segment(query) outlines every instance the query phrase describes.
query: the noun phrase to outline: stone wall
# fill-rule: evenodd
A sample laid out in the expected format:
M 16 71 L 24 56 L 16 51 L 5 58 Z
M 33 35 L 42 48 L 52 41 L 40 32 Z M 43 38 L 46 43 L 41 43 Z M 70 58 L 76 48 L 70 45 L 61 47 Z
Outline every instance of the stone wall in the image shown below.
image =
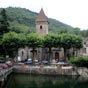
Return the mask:
M 67 67 L 53 66 L 42 66 L 44 65 L 36 66 L 27 66 L 23 65 L 25 66 L 15 66 L 14 68 L 14 72 L 19 73 L 23 73 L 36 74 L 50 75 L 78 75 L 74 69 L 73 71 L 73 68 L 71 66 Z

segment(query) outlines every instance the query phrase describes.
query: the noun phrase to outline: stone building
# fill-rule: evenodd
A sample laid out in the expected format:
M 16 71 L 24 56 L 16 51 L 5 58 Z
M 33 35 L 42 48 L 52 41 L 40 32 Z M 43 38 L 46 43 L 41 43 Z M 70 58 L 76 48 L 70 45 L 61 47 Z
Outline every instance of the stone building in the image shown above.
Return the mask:
M 44 35 L 48 34 L 48 28 L 49 24 L 48 23 L 48 19 L 45 14 L 42 8 L 41 7 L 40 13 L 39 13 L 37 18 L 35 22 L 36 24 L 36 33 L 40 35 Z M 46 48 L 36 48 L 35 55 L 34 54 L 35 57 L 34 58 L 40 61 L 41 60 L 48 60 L 49 54 L 48 53 L 48 49 Z M 32 51 L 31 53 L 32 49 L 30 49 L 27 47 L 25 48 L 20 48 L 18 51 L 18 56 L 20 56 L 22 60 L 29 58 L 32 58 Z M 62 49 L 56 48 L 52 48 L 52 59 L 54 59 L 58 61 L 61 61 L 59 60 L 63 59 L 63 49 L 61 48 Z
M 48 34 L 48 22 L 47 18 L 44 13 L 43 9 L 41 7 L 41 10 L 36 20 L 36 33 L 40 35 L 44 35 Z
M 48 34 L 48 30 L 49 24 L 48 23 L 48 19 L 45 14 L 42 8 L 41 7 L 40 13 L 39 13 L 37 18 L 35 22 L 36 26 L 36 33 L 39 35 L 44 35 Z M 36 48 L 34 56 L 35 60 L 36 60 L 36 59 L 40 61 L 43 60 L 48 60 L 49 59 L 49 55 L 48 51 L 50 51 L 46 48 Z M 52 48 L 52 56 L 51 60 L 54 60 L 52 59 L 59 61 L 66 61 L 68 60 L 64 60 L 64 52 L 63 48 Z M 84 38 L 83 44 L 83 48 L 79 50 L 74 50 L 74 57 L 75 56 L 88 56 L 88 36 L 85 40 Z M 32 49 L 27 47 L 23 48 L 19 48 L 18 52 L 18 56 L 21 57 L 22 60 L 30 58 L 32 58 Z M 70 51 L 70 55 L 72 55 L 73 53 L 73 49 L 72 48 L 68 51 Z
M 83 48 L 78 51 L 78 55 L 76 56 L 88 56 L 88 37 L 86 37 L 83 41 Z
M 88 37 L 84 39 L 83 44 L 83 50 L 81 51 L 83 51 L 82 55 L 84 56 L 88 56 Z

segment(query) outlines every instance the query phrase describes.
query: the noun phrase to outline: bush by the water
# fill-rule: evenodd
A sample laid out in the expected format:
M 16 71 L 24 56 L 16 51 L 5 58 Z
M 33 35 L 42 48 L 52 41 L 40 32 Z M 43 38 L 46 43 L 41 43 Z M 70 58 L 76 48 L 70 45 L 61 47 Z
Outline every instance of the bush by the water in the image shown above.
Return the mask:
M 72 57 L 71 59 L 70 57 L 70 62 L 75 65 L 79 67 L 87 67 L 88 69 L 88 57 Z

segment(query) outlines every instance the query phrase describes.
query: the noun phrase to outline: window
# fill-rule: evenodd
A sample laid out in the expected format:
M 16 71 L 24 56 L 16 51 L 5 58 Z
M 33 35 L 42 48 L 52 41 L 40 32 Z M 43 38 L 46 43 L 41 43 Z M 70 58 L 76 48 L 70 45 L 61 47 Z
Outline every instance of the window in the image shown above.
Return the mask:
M 86 53 L 86 48 L 83 48 L 83 53 Z
M 42 29 L 42 25 L 40 25 L 40 29 Z
M 22 51 L 22 57 L 24 55 L 24 51 Z

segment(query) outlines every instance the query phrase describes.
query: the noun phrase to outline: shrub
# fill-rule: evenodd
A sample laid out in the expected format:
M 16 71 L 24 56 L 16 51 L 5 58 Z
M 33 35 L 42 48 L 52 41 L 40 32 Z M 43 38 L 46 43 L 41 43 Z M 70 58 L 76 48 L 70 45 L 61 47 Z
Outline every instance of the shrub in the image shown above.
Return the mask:
M 8 54 L 7 56 L 6 54 L 5 59 L 6 60 L 11 60 L 11 59 Z
M 70 58 L 70 62 L 75 65 L 79 67 L 87 67 L 88 68 L 87 64 L 88 66 L 88 57 L 72 57 L 74 58 Z

